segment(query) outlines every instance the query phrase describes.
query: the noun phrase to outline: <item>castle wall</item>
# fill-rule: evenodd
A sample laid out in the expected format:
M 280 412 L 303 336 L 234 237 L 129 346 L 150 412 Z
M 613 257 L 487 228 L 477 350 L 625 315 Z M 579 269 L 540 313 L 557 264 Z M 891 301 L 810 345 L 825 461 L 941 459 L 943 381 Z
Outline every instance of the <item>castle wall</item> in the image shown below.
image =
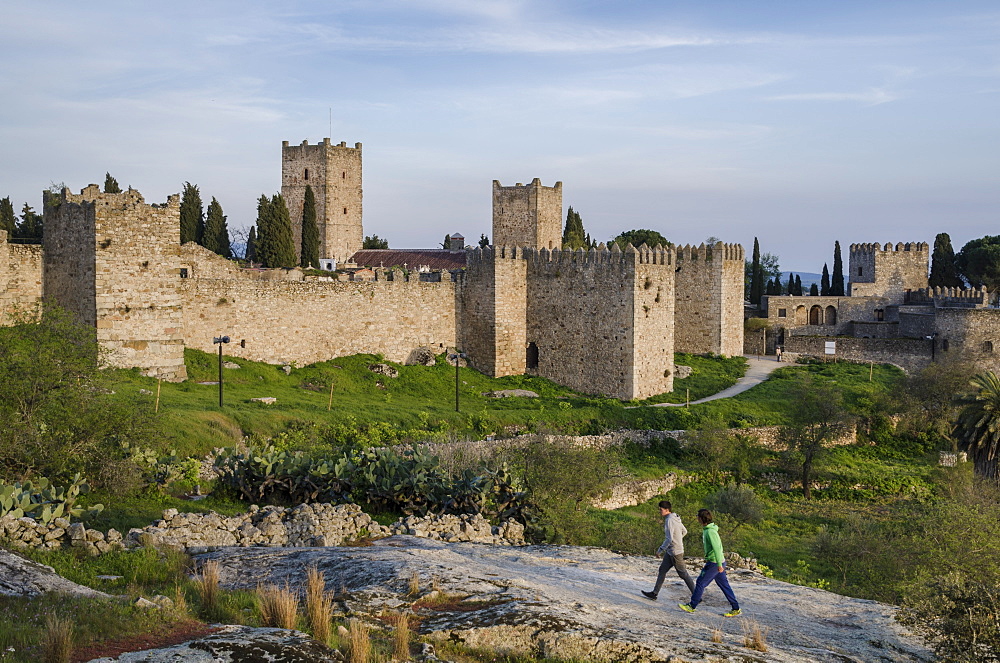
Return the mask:
M 833 339 L 821 336 L 793 336 L 786 338 L 784 348 L 786 352 L 804 354 L 822 358 L 861 362 L 890 363 L 898 366 L 910 373 L 921 370 L 930 364 L 932 356 L 930 341 L 919 339 L 897 338 L 861 338 L 839 337 Z M 825 355 L 825 344 L 833 340 L 836 344 L 836 356 Z
M 422 282 L 416 278 L 406 281 L 398 270 L 393 274 L 397 279 L 364 282 L 267 280 L 251 276 L 232 278 L 191 278 L 182 280 L 181 291 L 184 312 L 183 335 L 187 346 L 209 352 L 218 351 L 212 343 L 213 336 L 228 335 L 234 340 L 223 351 L 228 355 L 276 364 L 293 363 L 300 365 L 356 353 L 377 353 L 392 361 L 403 362 L 414 348 L 424 346 L 440 351 L 455 345 L 458 315 L 455 282 L 444 272 L 445 280 L 438 282 Z M 240 339 L 247 341 L 245 349 L 239 346 Z
M 179 280 L 179 195 L 170 196 L 164 205 L 147 205 L 136 190 L 115 194 L 103 194 L 97 185 L 90 185 L 77 196 L 65 189 L 57 196 L 47 196 L 45 211 L 45 295 L 76 314 L 83 323 L 96 325 L 98 341 L 106 352 L 105 360 L 112 366 L 141 368 L 144 373 L 171 379 L 183 379 L 186 375 L 183 359 L 182 315 L 177 287 Z
M 320 234 L 320 258 L 333 258 L 342 263 L 363 247 L 363 231 L 362 144 L 357 142 L 353 148 L 342 142 L 338 145 L 332 145 L 328 137 L 321 143 L 311 145 L 306 141 L 299 145 L 289 146 L 288 141 L 282 142 L 282 182 L 281 191 L 290 212 L 297 257 L 301 251 L 302 216 L 306 185 L 311 186 L 316 199 L 317 218 Z
M 673 389 L 673 256 L 671 251 L 565 251 L 526 251 L 528 285 L 527 340 L 537 347 L 537 368 L 529 371 L 582 392 L 603 394 L 622 399 L 644 398 Z
M 0 325 L 8 323 L 13 315 L 20 313 L 31 313 L 40 305 L 42 297 L 42 246 L 35 244 L 17 244 L 9 243 L 6 231 L 0 230 Z
M 887 242 L 884 247 L 877 244 L 852 244 L 850 248 L 849 269 L 849 296 L 874 296 L 887 297 L 896 304 L 903 303 L 908 292 L 928 287 L 929 248 L 927 243 L 915 242 L 905 244 L 899 243 L 894 246 Z
M 529 185 L 518 184 L 508 187 L 501 186 L 500 181 L 493 180 L 493 246 L 508 246 L 552 249 L 561 247 L 562 229 L 562 182 L 558 182 L 552 187 L 544 187 L 536 177 Z
M 935 324 L 937 357 L 938 361 L 961 361 L 974 363 L 978 370 L 1000 372 L 1000 309 L 984 308 L 975 309 L 965 308 L 937 308 L 935 312 Z
M 487 247 L 469 251 L 462 292 L 461 346 L 473 367 L 491 376 L 520 375 L 526 372 L 527 278 L 527 267 L 522 250 L 514 247 Z
M 765 297 L 765 304 L 768 320 L 776 327 L 782 327 L 795 333 L 831 335 L 849 335 L 854 333 L 855 327 L 852 323 L 898 322 L 898 308 L 889 298 L 881 297 L 796 296 L 784 295 L 780 296 L 770 295 Z M 881 311 L 881 321 L 875 311 Z
M 744 252 L 742 246 L 720 243 L 710 247 L 685 245 L 676 249 L 677 260 L 675 278 L 676 295 L 675 330 L 676 351 L 698 354 L 709 353 L 728 355 L 743 354 Z

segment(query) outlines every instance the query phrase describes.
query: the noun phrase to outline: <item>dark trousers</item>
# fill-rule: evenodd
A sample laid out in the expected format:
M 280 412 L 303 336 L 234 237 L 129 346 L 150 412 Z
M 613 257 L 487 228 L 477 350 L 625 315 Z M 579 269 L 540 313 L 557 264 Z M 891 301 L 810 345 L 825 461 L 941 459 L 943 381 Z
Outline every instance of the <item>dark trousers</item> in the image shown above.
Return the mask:
M 714 580 L 720 588 L 729 602 L 733 610 L 739 609 L 739 605 L 730 585 L 724 569 L 722 573 L 718 572 L 719 564 L 715 562 L 707 562 L 699 576 L 689 604 L 694 609 L 700 602 L 705 589 Z
M 679 577 L 685 582 L 690 592 L 694 593 L 695 589 L 695 583 L 689 574 L 684 563 L 683 553 L 673 555 L 668 551 L 664 553 L 663 559 L 659 567 L 657 579 L 653 590 L 653 594 L 658 594 L 664 581 L 666 573 L 672 568 L 675 568 Z

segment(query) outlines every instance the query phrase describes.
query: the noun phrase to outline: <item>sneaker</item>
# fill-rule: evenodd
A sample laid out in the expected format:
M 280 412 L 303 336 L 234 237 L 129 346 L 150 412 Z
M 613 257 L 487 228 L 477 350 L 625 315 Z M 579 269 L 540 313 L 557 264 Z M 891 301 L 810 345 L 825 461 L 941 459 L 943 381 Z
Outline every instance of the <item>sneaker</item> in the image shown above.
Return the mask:
M 736 608 L 738 609 L 729 610 L 731 611 L 724 613 L 723 617 L 736 617 L 741 615 L 741 609 Z
M 657 594 L 655 593 L 642 590 L 641 593 L 644 597 L 652 601 L 656 601 L 657 599 Z
M 693 613 L 697 610 L 696 609 L 690 605 L 685 603 L 677 604 L 679 605 L 677 606 L 682 610 L 689 613 Z

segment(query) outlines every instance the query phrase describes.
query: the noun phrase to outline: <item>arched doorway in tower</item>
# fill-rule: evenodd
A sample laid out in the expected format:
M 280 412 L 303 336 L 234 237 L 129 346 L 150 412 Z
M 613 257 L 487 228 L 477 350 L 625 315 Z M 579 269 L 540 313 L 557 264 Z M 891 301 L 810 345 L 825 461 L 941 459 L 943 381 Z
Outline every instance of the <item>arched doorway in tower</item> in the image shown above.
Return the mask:
M 837 321 L 837 311 L 835 307 L 831 305 L 827 306 L 825 314 L 825 324 L 831 326 L 836 325 Z
M 823 309 L 819 305 L 815 305 L 810 309 L 809 316 L 809 325 L 821 325 L 823 321 Z

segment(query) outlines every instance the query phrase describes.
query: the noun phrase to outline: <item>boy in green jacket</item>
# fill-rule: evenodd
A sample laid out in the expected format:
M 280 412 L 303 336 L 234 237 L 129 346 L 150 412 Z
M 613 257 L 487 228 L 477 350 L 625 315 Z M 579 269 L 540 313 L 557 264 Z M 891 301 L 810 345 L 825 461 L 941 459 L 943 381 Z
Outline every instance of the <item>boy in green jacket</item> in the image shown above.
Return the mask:
M 707 509 L 699 509 L 697 516 L 698 520 L 703 526 L 703 541 L 706 563 L 697 580 L 690 602 L 686 604 L 679 604 L 680 608 L 686 612 L 693 613 L 700 602 L 705 589 L 714 580 L 723 592 L 732 607 L 731 611 L 724 613 L 724 617 L 735 617 L 740 615 L 741 611 L 737 600 L 729 584 L 725 568 L 725 561 L 722 544 L 718 532 L 718 527 L 713 521 L 712 513 Z

